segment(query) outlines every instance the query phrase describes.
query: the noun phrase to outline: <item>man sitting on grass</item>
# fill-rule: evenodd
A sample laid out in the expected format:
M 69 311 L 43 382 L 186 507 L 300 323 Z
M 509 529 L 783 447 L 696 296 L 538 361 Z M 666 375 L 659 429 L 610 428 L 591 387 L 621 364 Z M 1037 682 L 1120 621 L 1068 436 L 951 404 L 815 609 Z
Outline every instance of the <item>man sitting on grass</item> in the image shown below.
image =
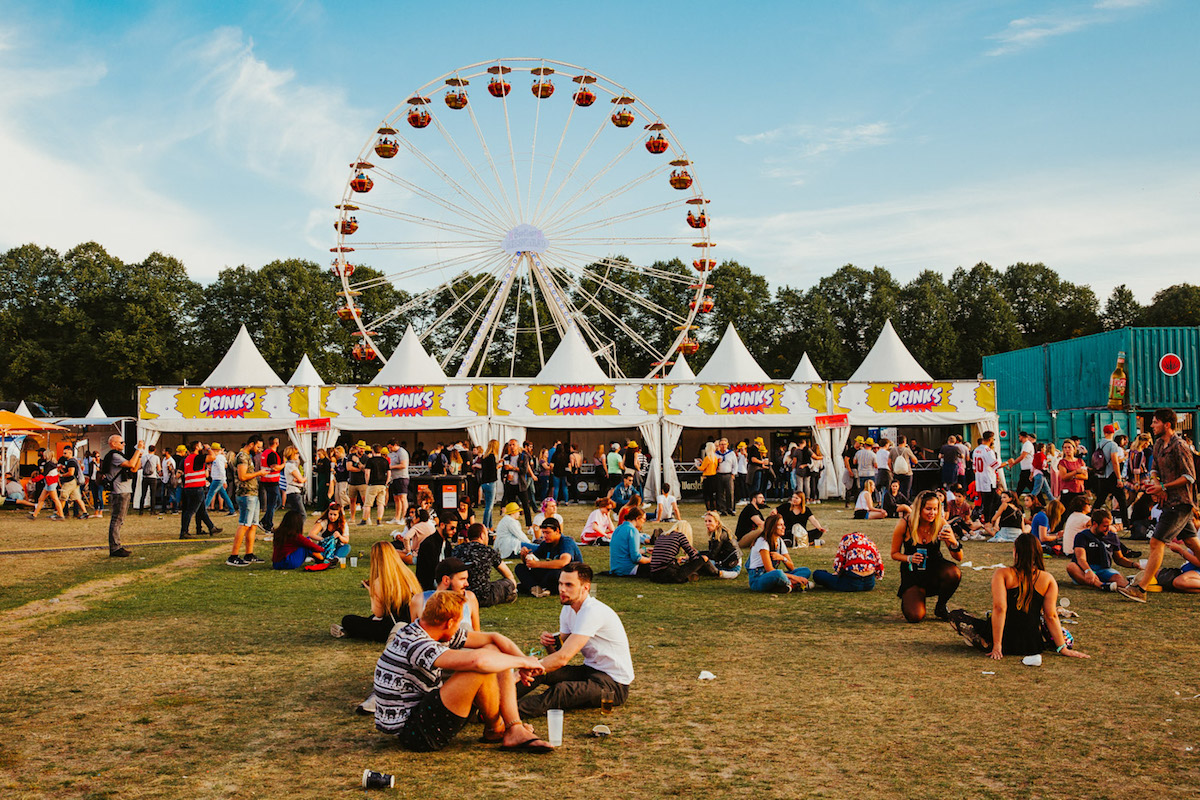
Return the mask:
M 1119 540 L 1111 528 L 1113 517 L 1107 509 L 1100 508 L 1091 513 L 1090 525 L 1077 533 L 1073 540 L 1072 560 L 1067 566 L 1068 574 L 1076 585 L 1087 586 L 1112 592 L 1127 585 L 1126 579 L 1113 567 L 1114 563 L 1127 568 L 1138 569 L 1138 563 L 1128 558 L 1122 553 Z
M 541 525 L 542 541 L 533 549 L 522 547 L 520 553 L 523 563 L 516 566 L 515 570 L 519 583 L 518 590 L 521 594 L 525 594 L 540 598 L 552 594 L 550 587 L 557 587 L 559 580 L 559 571 L 572 562 L 582 560 L 582 555 L 577 544 L 572 538 L 562 535 L 561 527 L 557 519 L 551 517 L 544 520 Z
M 473 523 L 467 529 L 466 535 L 467 541 L 455 548 L 454 555 L 466 564 L 469 580 L 469 587 L 476 597 L 480 607 L 487 607 L 516 601 L 516 579 L 507 565 L 503 563 L 498 552 L 486 544 L 487 529 L 482 523 Z M 493 568 L 503 576 L 492 582 L 491 577 Z
M 401 629 L 392 638 L 377 663 L 374 680 L 376 729 L 396 736 L 401 746 L 413 751 L 426 752 L 442 750 L 464 726 L 473 708 L 478 710 L 484 723 L 483 742 L 502 743 L 502 749 L 549 754 L 554 748 L 535 734 L 532 727 L 521 722 L 517 706 L 516 680 L 529 681 L 545 672 L 539 660 L 523 655 L 511 640 L 498 633 L 466 632 L 460 627 L 464 598 L 452 592 L 438 591 L 428 600 L 420 618 Z
M 559 633 L 542 632 L 539 639 L 549 654 L 540 661 L 544 674 L 517 688 L 519 713 L 530 718 L 544 715 L 548 709 L 599 708 L 605 699 L 611 699 L 613 707 L 626 703 L 634 672 L 627 636 L 620 618 L 613 609 L 590 596 L 593 572 L 590 566 L 574 561 L 561 570 L 558 587 L 561 606 Z M 572 658 L 582 651 L 583 665 L 569 665 Z M 533 690 L 544 685 L 549 688 L 544 692 L 534 694 Z

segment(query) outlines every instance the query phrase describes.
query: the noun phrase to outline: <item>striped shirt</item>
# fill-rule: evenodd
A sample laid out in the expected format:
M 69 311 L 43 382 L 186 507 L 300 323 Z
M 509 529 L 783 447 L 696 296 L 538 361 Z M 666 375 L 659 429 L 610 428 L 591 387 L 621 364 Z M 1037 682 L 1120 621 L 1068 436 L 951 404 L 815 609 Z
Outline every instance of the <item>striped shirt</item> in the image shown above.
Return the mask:
M 426 695 L 439 690 L 444 680 L 443 670 L 434 666 L 434 662 L 447 650 L 463 648 L 468 633 L 459 627 L 448 644 L 432 640 L 418 621 L 413 621 L 394 635 L 377 662 L 374 678 L 374 690 L 376 697 L 375 728 L 386 733 L 399 733 L 413 710 Z
M 658 536 L 655 541 L 652 551 L 650 569 L 652 573 L 677 563 L 678 552 L 682 549 L 689 561 L 699 558 L 700 554 L 687 540 L 680 531 L 672 531 Z

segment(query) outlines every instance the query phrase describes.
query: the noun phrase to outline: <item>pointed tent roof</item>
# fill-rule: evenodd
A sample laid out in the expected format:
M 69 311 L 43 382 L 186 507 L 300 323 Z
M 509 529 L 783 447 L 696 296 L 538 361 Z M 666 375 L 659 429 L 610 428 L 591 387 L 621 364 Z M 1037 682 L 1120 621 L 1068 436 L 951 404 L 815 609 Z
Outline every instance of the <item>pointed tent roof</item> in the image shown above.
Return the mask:
M 681 351 L 677 356 L 675 363 L 669 372 L 666 377 L 670 380 L 683 382 L 695 379 L 695 374 L 686 360 L 684 355 Z
M 325 384 L 319 375 L 312 364 L 307 354 L 305 354 L 288 382 L 289 386 L 319 386 Z
M 410 323 L 392 356 L 371 382 L 374 385 L 392 385 L 438 384 L 446 382 L 447 377 L 441 367 L 425 350 Z
M 562 340 L 535 379 L 538 383 L 573 384 L 602 383 L 609 379 L 597 363 L 588 346 L 575 326 L 571 325 L 565 333 Z
M 98 399 L 96 399 L 85 416 L 85 418 L 108 418 L 109 415 L 107 415 L 99 403 Z
M 849 382 L 873 382 L 932 381 L 931 377 L 911 354 L 901 340 L 888 318 L 875 343 L 858 368 L 850 378 Z
M 720 342 L 704 367 L 696 376 L 697 382 L 718 383 L 731 383 L 738 382 L 759 383 L 771 380 L 750 354 L 731 322 Z
M 251 338 L 244 324 L 243 324 L 225 356 L 203 383 L 202 386 L 280 386 L 284 383 L 265 360 Z
M 18 406 L 14 413 L 26 417 L 31 418 L 34 416 L 23 399 Z
M 823 382 L 819 374 L 815 369 L 806 351 L 805 351 L 791 378 L 795 382 Z

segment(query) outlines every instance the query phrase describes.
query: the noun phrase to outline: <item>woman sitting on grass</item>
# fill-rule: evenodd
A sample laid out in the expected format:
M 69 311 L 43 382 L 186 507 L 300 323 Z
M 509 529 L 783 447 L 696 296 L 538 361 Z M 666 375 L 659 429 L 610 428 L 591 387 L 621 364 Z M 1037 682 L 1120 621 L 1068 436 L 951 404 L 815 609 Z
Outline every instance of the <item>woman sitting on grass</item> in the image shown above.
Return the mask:
M 893 533 L 891 559 L 902 563 L 900 585 L 897 593 L 902 602 L 902 612 L 907 622 L 914 623 L 922 621 L 926 615 L 926 599 L 931 596 L 939 597 L 934 614 L 941 619 L 949 619 L 947 604 L 961 582 L 961 572 L 957 566 L 942 555 L 941 547 L 944 542 L 954 561 L 962 561 L 962 547 L 951 528 L 945 521 L 937 495 L 931 491 L 923 491 L 918 496 L 915 504 L 916 512 L 907 520 L 899 521 Z
M 857 520 L 868 519 L 885 519 L 887 515 L 883 509 L 876 507 L 874 499 L 875 483 L 873 479 L 866 479 L 863 485 L 863 489 L 858 495 L 853 518 Z
M 1155 581 L 1164 592 L 1190 593 L 1200 593 L 1200 559 L 1185 545 L 1177 541 L 1172 541 L 1168 546 L 1170 550 L 1184 559 L 1184 563 L 1179 568 L 1160 568 L 1155 577 Z
M 1013 542 L 1020 534 L 1029 532 L 1030 526 L 1025 521 L 1023 504 L 1013 491 L 1004 491 L 1000 494 L 1002 502 L 989 522 L 990 528 L 995 533 L 989 541 L 994 543 Z
M 1066 516 L 1064 520 L 1061 538 L 1063 554 L 1069 555 L 1073 552 L 1075 536 L 1090 525 L 1090 515 L 1092 511 L 1093 496 L 1089 493 L 1073 495 L 1065 503 L 1065 510 Z
M 642 509 L 642 500 L 641 496 L 635 493 L 630 498 L 626 504 L 619 509 L 617 517 L 617 524 L 619 525 L 625 521 L 631 510 L 635 508 Z
M 659 583 L 682 583 L 698 580 L 700 575 L 715 577 L 719 573 L 707 557 L 696 550 L 692 542 L 692 527 L 687 521 L 678 521 L 672 529 L 657 536 L 654 541 L 649 576 L 652 581 Z
M 300 568 L 309 555 L 322 562 L 326 561 L 321 545 L 305 536 L 303 530 L 305 519 L 303 513 L 290 508 L 285 514 L 281 523 L 275 529 L 273 541 L 273 568 L 277 570 L 288 570 Z
M 710 562 L 717 568 L 719 577 L 726 579 L 734 579 L 740 574 L 742 566 L 742 558 L 741 551 L 733 540 L 730 531 L 723 525 L 719 511 L 708 511 L 704 516 L 704 524 L 709 535 L 708 550 L 707 554 Z
M 615 529 L 610 513 L 615 504 L 606 495 L 596 498 L 595 508 L 588 517 L 581 535 L 581 544 L 588 545 L 609 546 Z
M 1040 507 L 1040 500 L 1039 496 L 1034 496 L 1033 501 L 1036 512 L 1032 518 L 1030 532 L 1042 547 L 1043 553 L 1053 555 L 1062 555 L 1061 532 L 1058 528 L 1064 509 L 1063 504 L 1057 500 L 1052 500 L 1044 509 Z
M 806 568 L 796 568 L 789 556 L 787 548 L 783 541 L 784 529 L 784 519 L 778 514 L 771 514 L 765 521 L 762 535 L 752 544 L 748 568 L 750 590 L 757 592 L 790 592 L 796 589 L 808 589 L 811 572 Z
M 820 586 L 836 591 L 849 592 L 871 591 L 874 587 L 877 579 L 882 579 L 884 572 L 884 566 L 878 550 L 874 542 L 864 534 L 857 532 L 845 534 L 841 539 L 833 561 L 834 573 L 823 570 L 816 570 L 812 575 L 813 581 Z
M 1039 664 L 1041 652 L 1051 647 L 1061 655 L 1079 658 L 1089 658 L 1086 654 L 1074 649 L 1061 626 L 1057 612 L 1058 586 L 1053 576 L 1044 569 L 1042 550 L 1036 539 L 1028 533 L 1020 535 L 1014 543 L 1014 566 L 998 569 L 991 580 L 993 609 L 990 620 L 971 616 L 959 608 L 951 613 L 950 619 L 957 632 L 972 646 L 987 653 L 993 659 L 1000 660 L 1005 654 L 1025 657 L 1037 655 Z
M 794 546 L 804 546 L 810 544 L 821 547 L 826 530 L 808 508 L 806 496 L 803 491 L 797 490 L 791 494 L 789 501 L 776 507 L 776 513 L 783 517 L 787 534 L 791 536 Z M 812 536 L 810 532 L 815 532 L 817 536 Z
M 384 540 L 373 545 L 370 554 L 370 570 L 368 579 L 361 584 L 369 593 L 371 616 L 345 615 L 340 624 L 331 625 L 331 635 L 338 638 L 347 637 L 383 643 L 387 642 L 394 627 L 399 624 L 405 624 L 412 621 L 412 600 L 421 597 L 421 590 L 415 576 L 401 561 L 394 547 Z
M 326 510 L 310 529 L 309 538 L 313 540 L 319 540 L 325 558 L 344 560 L 350 553 L 350 543 L 349 526 L 341 506 L 337 503 L 330 503 Z

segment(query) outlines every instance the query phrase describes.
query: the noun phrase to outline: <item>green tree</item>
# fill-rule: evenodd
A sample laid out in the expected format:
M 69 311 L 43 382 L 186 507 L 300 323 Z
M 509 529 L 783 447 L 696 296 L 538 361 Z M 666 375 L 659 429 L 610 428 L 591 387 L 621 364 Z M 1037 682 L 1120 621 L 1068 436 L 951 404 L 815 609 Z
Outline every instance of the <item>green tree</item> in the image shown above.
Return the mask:
M 952 320 L 958 334 L 957 352 L 958 364 L 955 374 L 965 377 L 977 375 L 981 369 L 983 356 L 1021 348 L 1022 340 L 1016 317 L 1000 289 L 1000 276 L 991 266 L 981 262 L 968 271 L 961 267 L 955 270 L 948 285 L 955 299 Z
M 816 289 L 824 298 L 843 341 L 844 352 L 843 361 L 850 365 L 849 372 L 853 371 L 870 350 L 886 320 L 896 314 L 900 287 L 886 268 L 878 267 L 868 270 L 848 264 L 818 282 Z
M 769 284 L 765 278 L 733 260 L 722 263 L 708 274 L 709 294 L 714 300 L 714 310 L 706 316 L 700 324 L 699 337 L 701 348 L 694 358 L 689 358 L 694 370 L 698 371 L 711 355 L 731 322 L 749 351 L 765 367 L 775 340 L 775 334 L 780 322 Z
M 1200 326 L 1200 286 L 1185 283 L 1171 286 L 1156 293 L 1150 305 L 1145 309 L 1142 324 L 1153 326 Z
M 1102 325 L 1105 330 L 1114 330 L 1137 325 L 1145 310 L 1137 300 L 1133 293 L 1124 283 L 1113 289 L 1106 303 L 1101 317 Z
M 1043 264 L 1018 263 L 1008 267 L 999 278 L 998 284 L 1016 318 L 1025 346 L 1032 346 L 1098 332 L 1101 326 L 1098 311 L 1098 301 L 1090 287 L 1073 284 L 1062 280 L 1056 272 Z
M 952 318 L 956 299 L 941 274 L 931 270 L 925 270 L 903 287 L 898 294 L 897 313 L 893 319 L 894 327 L 916 360 L 935 378 L 947 378 L 960 377 L 958 370 L 958 333 Z
M 804 291 L 785 285 L 776 291 L 776 315 L 779 321 L 768 359 L 772 368 L 767 371 L 779 378 L 789 378 L 806 351 L 815 369 L 826 381 L 847 378 L 852 368 L 846 357 L 846 351 L 840 333 L 824 297 L 814 289 Z

